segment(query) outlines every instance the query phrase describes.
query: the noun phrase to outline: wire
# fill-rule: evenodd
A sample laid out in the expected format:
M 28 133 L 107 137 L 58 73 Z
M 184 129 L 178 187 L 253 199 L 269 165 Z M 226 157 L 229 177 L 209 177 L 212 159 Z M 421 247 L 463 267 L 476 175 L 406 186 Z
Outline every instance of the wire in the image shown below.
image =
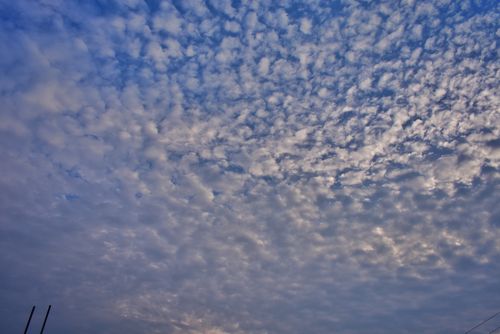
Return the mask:
M 487 322 L 491 320 L 500 314 L 500 312 L 498 312 L 496 313 L 487 319 L 476 325 L 464 333 L 464 334 L 468 334 L 469 333 L 473 330 L 479 327 Z M 498 328 L 494 330 L 495 332 Z M 492 331 L 491 333 L 493 333 Z
M 495 332 L 500 329 L 500 326 L 498 326 L 498 327 L 488 333 L 489 334 L 491 334 Z

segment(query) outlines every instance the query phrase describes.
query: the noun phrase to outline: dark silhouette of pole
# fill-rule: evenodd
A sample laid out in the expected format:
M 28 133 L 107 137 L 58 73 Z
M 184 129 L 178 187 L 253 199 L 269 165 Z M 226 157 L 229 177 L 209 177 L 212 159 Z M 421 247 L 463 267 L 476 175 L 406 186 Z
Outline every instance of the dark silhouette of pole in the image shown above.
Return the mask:
M 47 310 L 43 324 L 41 329 L 40 334 L 43 334 L 44 330 L 50 310 L 51 310 L 51 305 L 49 305 Z
M 26 334 L 28 330 L 35 308 L 35 306 L 33 306 L 26 325 L 24 332 L 24 334 Z

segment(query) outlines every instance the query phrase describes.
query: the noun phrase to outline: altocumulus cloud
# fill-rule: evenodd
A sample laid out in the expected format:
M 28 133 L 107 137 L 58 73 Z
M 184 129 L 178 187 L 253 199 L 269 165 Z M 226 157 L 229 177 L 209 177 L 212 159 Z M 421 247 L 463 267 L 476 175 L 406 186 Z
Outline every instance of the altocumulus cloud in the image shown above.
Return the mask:
M 127 1 L 0 0 L 0 167 L 0 332 L 20 332 L 31 305 L 54 304 L 47 333 L 460 333 L 500 308 L 500 213 L 499 209 L 500 117 L 498 42 L 500 35 L 500 5 L 494 1 L 283 1 L 277 2 L 241 0 Z

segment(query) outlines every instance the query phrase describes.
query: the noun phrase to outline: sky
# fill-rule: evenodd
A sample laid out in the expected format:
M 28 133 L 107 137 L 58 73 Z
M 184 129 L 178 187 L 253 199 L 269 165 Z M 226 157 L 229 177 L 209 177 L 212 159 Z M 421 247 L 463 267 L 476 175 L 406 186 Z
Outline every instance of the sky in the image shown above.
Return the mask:
M 33 304 L 37 306 L 31 332 L 39 331 L 47 305 L 53 305 L 44 333 L 149 334 L 293 334 L 462 333 L 500 310 L 500 60 L 500 3 L 493 0 L 374 1 L 360 0 L 305 1 L 235 0 L 0 0 L 0 323 L 0 333 L 21 333 Z M 500 325 L 498 316 L 471 333 L 488 333 Z

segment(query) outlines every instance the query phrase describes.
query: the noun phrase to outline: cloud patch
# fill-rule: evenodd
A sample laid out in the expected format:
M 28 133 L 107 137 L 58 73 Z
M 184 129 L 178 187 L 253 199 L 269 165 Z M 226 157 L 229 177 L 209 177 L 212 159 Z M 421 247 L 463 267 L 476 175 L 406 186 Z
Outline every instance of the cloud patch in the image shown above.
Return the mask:
M 0 295 L 7 306 L 0 311 L 0 331 L 13 332 L 25 322 L 26 305 L 53 303 L 52 333 L 313 333 L 461 332 L 497 310 L 500 241 L 497 204 L 500 166 L 497 31 L 498 5 L 483 0 L 470 5 L 451 2 L 335 2 L 329 6 L 288 2 L 277 5 L 264 2 L 191 1 L 131 1 L 116 3 L 19 2 L 1 5 L 0 40 L 6 51 L 0 54 L 0 148 L 2 172 L 0 181 L 0 262 L 6 273 L 0 277 Z

